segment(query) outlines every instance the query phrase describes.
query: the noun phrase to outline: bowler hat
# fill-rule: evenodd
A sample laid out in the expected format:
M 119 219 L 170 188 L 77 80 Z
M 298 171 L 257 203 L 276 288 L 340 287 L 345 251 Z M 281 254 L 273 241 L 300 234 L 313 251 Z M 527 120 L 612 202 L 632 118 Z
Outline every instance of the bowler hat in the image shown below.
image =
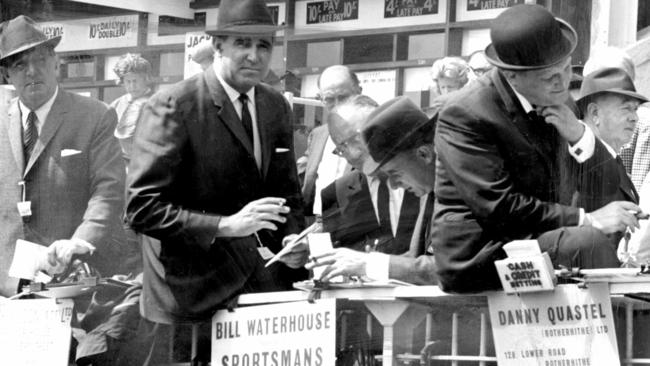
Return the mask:
M 509 70 L 529 70 L 540 69 L 552 66 L 562 61 L 573 52 L 577 44 L 577 33 L 567 22 L 553 16 L 549 11 L 539 5 L 521 4 L 512 7 L 506 10 L 493 20 L 490 34 L 492 43 L 486 47 L 485 53 L 488 61 L 498 67 Z
M 3 64 L 9 56 L 15 55 L 38 46 L 47 44 L 56 47 L 61 39 L 61 35 L 48 39 L 46 35 L 41 31 L 36 22 L 23 14 L 13 19 L 3 22 L 0 26 L 0 64 Z
M 647 98 L 637 93 L 633 82 L 629 75 L 624 70 L 617 68 L 607 68 L 595 71 L 583 77 L 582 85 L 580 91 L 579 98 L 576 103 L 582 110 L 590 99 L 597 94 L 606 93 L 611 93 L 626 96 L 637 99 L 643 103 L 648 102 Z
M 220 4 L 217 20 L 217 28 L 205 32 L 212 35 L 222 35 L 245 34 L 251 35 L 260 34 L 272 34 L 276 31 L 282 28 L 274 23 L 271 15 L 264 0 L 222 0 Z
M 362 133 L 370 154 L 374 162 L 368 162 L 363 169 L 365 173 L 371 173 L 383 165 L 400 152 L 414 147 L 422 133 L 426 133 L 425 128 L 433 131 L 434 119 L 431 119 L 407 97 L 402 96 L 393 99 L 377 107 L 369 116 Z

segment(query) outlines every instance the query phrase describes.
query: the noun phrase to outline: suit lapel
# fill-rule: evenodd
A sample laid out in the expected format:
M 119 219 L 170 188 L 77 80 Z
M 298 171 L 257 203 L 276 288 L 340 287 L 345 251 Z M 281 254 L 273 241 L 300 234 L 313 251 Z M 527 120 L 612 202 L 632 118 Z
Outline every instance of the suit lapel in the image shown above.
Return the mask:
M 532 122 L 529 117 L 524 113 L 523 109 L 512 88 L 507 82 L 499 70 L 497 69 L 492 71 L 491 77 L 496 89 L 504 103 L 505 109 L 509 115 L 509 119 L 526 139 L 530 143 L 545 162 L 547 167 L 552 167 L 553 163 L 540 144 L 540 138 L 551 138 L 551 136 L 537 136 L 532 127 Z
M 24 169 L 24 161 L 22 137 L 22 129 L 21 114 L 18 105 L 18 99 L 15 99 L 12 103 L 9 110 L 8 123 L 6 127 L 8 130 L 8 135 L 15 161 L 21 173 Z
M 25 169 L 24 176 L 28 174 L 31 168 L 40 156 L 64 121 L 65 115 L 70 108 L 74 107 L 70 105 L 67 94 L 63 90 L 59 89 L 57 96 L 46 119 L 43 123 L 39 137 L 35 144 L 30 158 Z
M 269 167 L 274 145 L 272 140 L 270 141 L 272 135 L 271 130 L 277 123 L 275 115 L 270 116 L 269 113 L 277 109 L 272 106 L 266 94 L 260 86 L 255 88 L 255 99 L 257 122 L 257 126 L 260 138 L 260 144 L 262 151 L 262 177 L 265 178 Z M 258 112 L 263 111 L 263 114 Z
M 217 114 L 220 120 L 224 123 L 237 139 L 244 147 L 252 158 L 254 155 L 254 151 L 252 143 L 248 137 L 246 132 L 234 107 L 227 94 L 215 74 L 214 70 L 211 66 L 203 74 L 205 78 L 208 89 L 215 105 L 219 110 Z

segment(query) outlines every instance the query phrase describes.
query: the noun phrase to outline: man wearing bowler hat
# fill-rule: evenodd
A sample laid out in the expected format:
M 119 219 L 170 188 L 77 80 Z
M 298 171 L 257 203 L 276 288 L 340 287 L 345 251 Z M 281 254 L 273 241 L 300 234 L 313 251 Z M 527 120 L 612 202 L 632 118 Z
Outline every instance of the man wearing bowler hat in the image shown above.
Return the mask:
M 9 277 L 7 272 L 13 257 L 17 239 L 23 239 L 48 247 L 48 260 L 41 263 L 41 267 L 52 275 L 67 270 L 75 258 L 88 262 L 105 277 L 120 271 L 120 265 L 136 248 L 127 247 L 121 222 L 124 203 L 125 170 L 118 143 L 113 134 L 117 121 L 116 112 L 99 101 L 67 92 L 59 87 L 57 79 L 58 63 L 55 48 L 61 40 L 61 36 L 48 39 L 33 20 L 25 16 L 19 16 L 0 25 L 0 72 L 14 86 L 17 96 L 9 105 L 8 114 L 0 113 L 0 225 L 0 296 L 10 296 L 17 292 L 18 279 Z
M 570 206 L 572 193 L 586 187 L 568 186 L 564 182 L 599 181 L 604 174 L 616 169 L 616 161 L 588 127 L 577 119 L 566 104 L 569 100 L 568 86 L 571 78 L 571 55 L 577 43 L 577 36 L 571 26 L 538 5 L 517 5 L 506 10 L 494 20 L 491 30 L 491 43 L 486 49 L 486 57 L 496 68 L 450 99 L 440 113 L 437 123 L 435 141 L 438 158 L 435 194 L 436 202 L 431 238 L 441 286 L 445 291 L 468 292 L 499 288 L 500 284 L 493 262 L 506 256 L 501 246 L 513 239 L 537 239 L 542 251 L 548 252 L 554 265 L 585 268 L 619 267 L 614 247 L 608 235 L 639 227 L 635 215 L 641 211 L 633 202 L 616 201 L 590 212 L 584 208 Z M 579 181 L 570 181 L 572 163 L 579 166 Z
M 290 289 L 293 282 L 306 277 L 304 269 L 293 270 L 281 262 L 265 269 L 264 262 L 280 249 L 285 235 L 298 232 L 304 227 L 300 191 L 293 152 L 291 108 L 281 94 L 261 82 L 269 70 L 275 31 L 279 29 L 274 23 L 263 0 L 223 0 L 220 5 L 216 29 L 211 31 L 217 56 L 212 67 L 153 96 L 142 113 L 135 139 L 133 157 L 128 176 L 127 220 L 135 230 L 159 240 L 161 244 L 145 243 L 142 309 L 146 327 L 161 329 L 172 321 L 207 321 L 214 312 L 241 293 Z

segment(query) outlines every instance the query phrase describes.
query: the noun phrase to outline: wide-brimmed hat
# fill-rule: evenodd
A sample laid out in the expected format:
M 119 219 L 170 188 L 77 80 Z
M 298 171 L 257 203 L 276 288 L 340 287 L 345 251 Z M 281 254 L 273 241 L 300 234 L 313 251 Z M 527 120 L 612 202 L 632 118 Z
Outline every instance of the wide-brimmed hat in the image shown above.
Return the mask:
M 415 143 L 420 140 L 419 136 L 422 130 L 426 128 L 433 129 L 434 119 L 431 119 L 407 97 L 403 96 L 393 99 L 381 105 L 370 114 L 363 130 L 362 134 L 372 160 L 368 159 L 363 168 L 365 174 L 369 174 L 386 163 L 401 151 L 416 147 Z
M 577 33 L 568 23 L 561 19 L 555 17 L 547 10 L 539 5 L 521 4 L 512 7 L 506 10 L 493 20 L 490 34 L 492 43 L 485 50 L 486 57 L 490 63 L 498 67 L 509 70 L 527 70 L 540 69 L 552 66 L 562 61 L 573 52 L 577 44 Z
M 35 21 L 25 15 L 20 16 L 0 24 L 0 65 L 9 57 L 41 45 L 49 44 L 53 47 L 57 46 L 61 39 L 61 35 L 49 39 L 41 30 Z
M 219 7 L 216 29 L 210 29 L 205 32 L 211 35 L 232 35 L 237 34 L 260 35 L 269 35 L 283 28 L 274 23 L 272 17 L 264 0 L 222 0 Z
M 595 95 L 603 93 L 609 93 L 621 95 L 637 99 L 643 103 L 648 102 L 647 98 L 637 92 L 633 82 L 629 75 L 624 70 L 617 68 L 607 68 L 595 71 L 583 77 L 582 85 L 580 91 L 579 98 L 576 102 L 583 112 L 585 105 Z

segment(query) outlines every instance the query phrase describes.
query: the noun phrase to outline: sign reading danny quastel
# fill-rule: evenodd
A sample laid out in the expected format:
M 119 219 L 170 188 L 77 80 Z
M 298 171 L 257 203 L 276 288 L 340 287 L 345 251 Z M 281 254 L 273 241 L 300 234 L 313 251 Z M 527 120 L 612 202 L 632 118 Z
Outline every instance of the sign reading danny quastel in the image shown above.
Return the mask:
M 437 14 L 438 12 L 438 0 L 384 0 L 384 18 L 407 17 L 424 15 Z
M 590 284 L 588 288 L 580 288 L 576 285 L 559 285 L 551 292 L 542 292 L 514 295 L 509 295 L 502 292 L 492 294 L 488 296 L 489 309 L 497 357 L 499 365 L 526 366 L 526 365 L 563 366 L 573 365 L 578 366 L 620 365 L 608 285 L 604 284 Z
M 307 3 L 306 11 L 307 11 L 306 24 L 312 24 L 336 22 L 358 19 L 359 7 L 359 0 L 327 0 Z
M 237 308 L 234 312 L 218 311 L 212 319 L 212 357 L 211 364 L 215 366 L 326 366 L 335 364 L 336 299 L 317 300 L 315 303 L 295 302 Z

